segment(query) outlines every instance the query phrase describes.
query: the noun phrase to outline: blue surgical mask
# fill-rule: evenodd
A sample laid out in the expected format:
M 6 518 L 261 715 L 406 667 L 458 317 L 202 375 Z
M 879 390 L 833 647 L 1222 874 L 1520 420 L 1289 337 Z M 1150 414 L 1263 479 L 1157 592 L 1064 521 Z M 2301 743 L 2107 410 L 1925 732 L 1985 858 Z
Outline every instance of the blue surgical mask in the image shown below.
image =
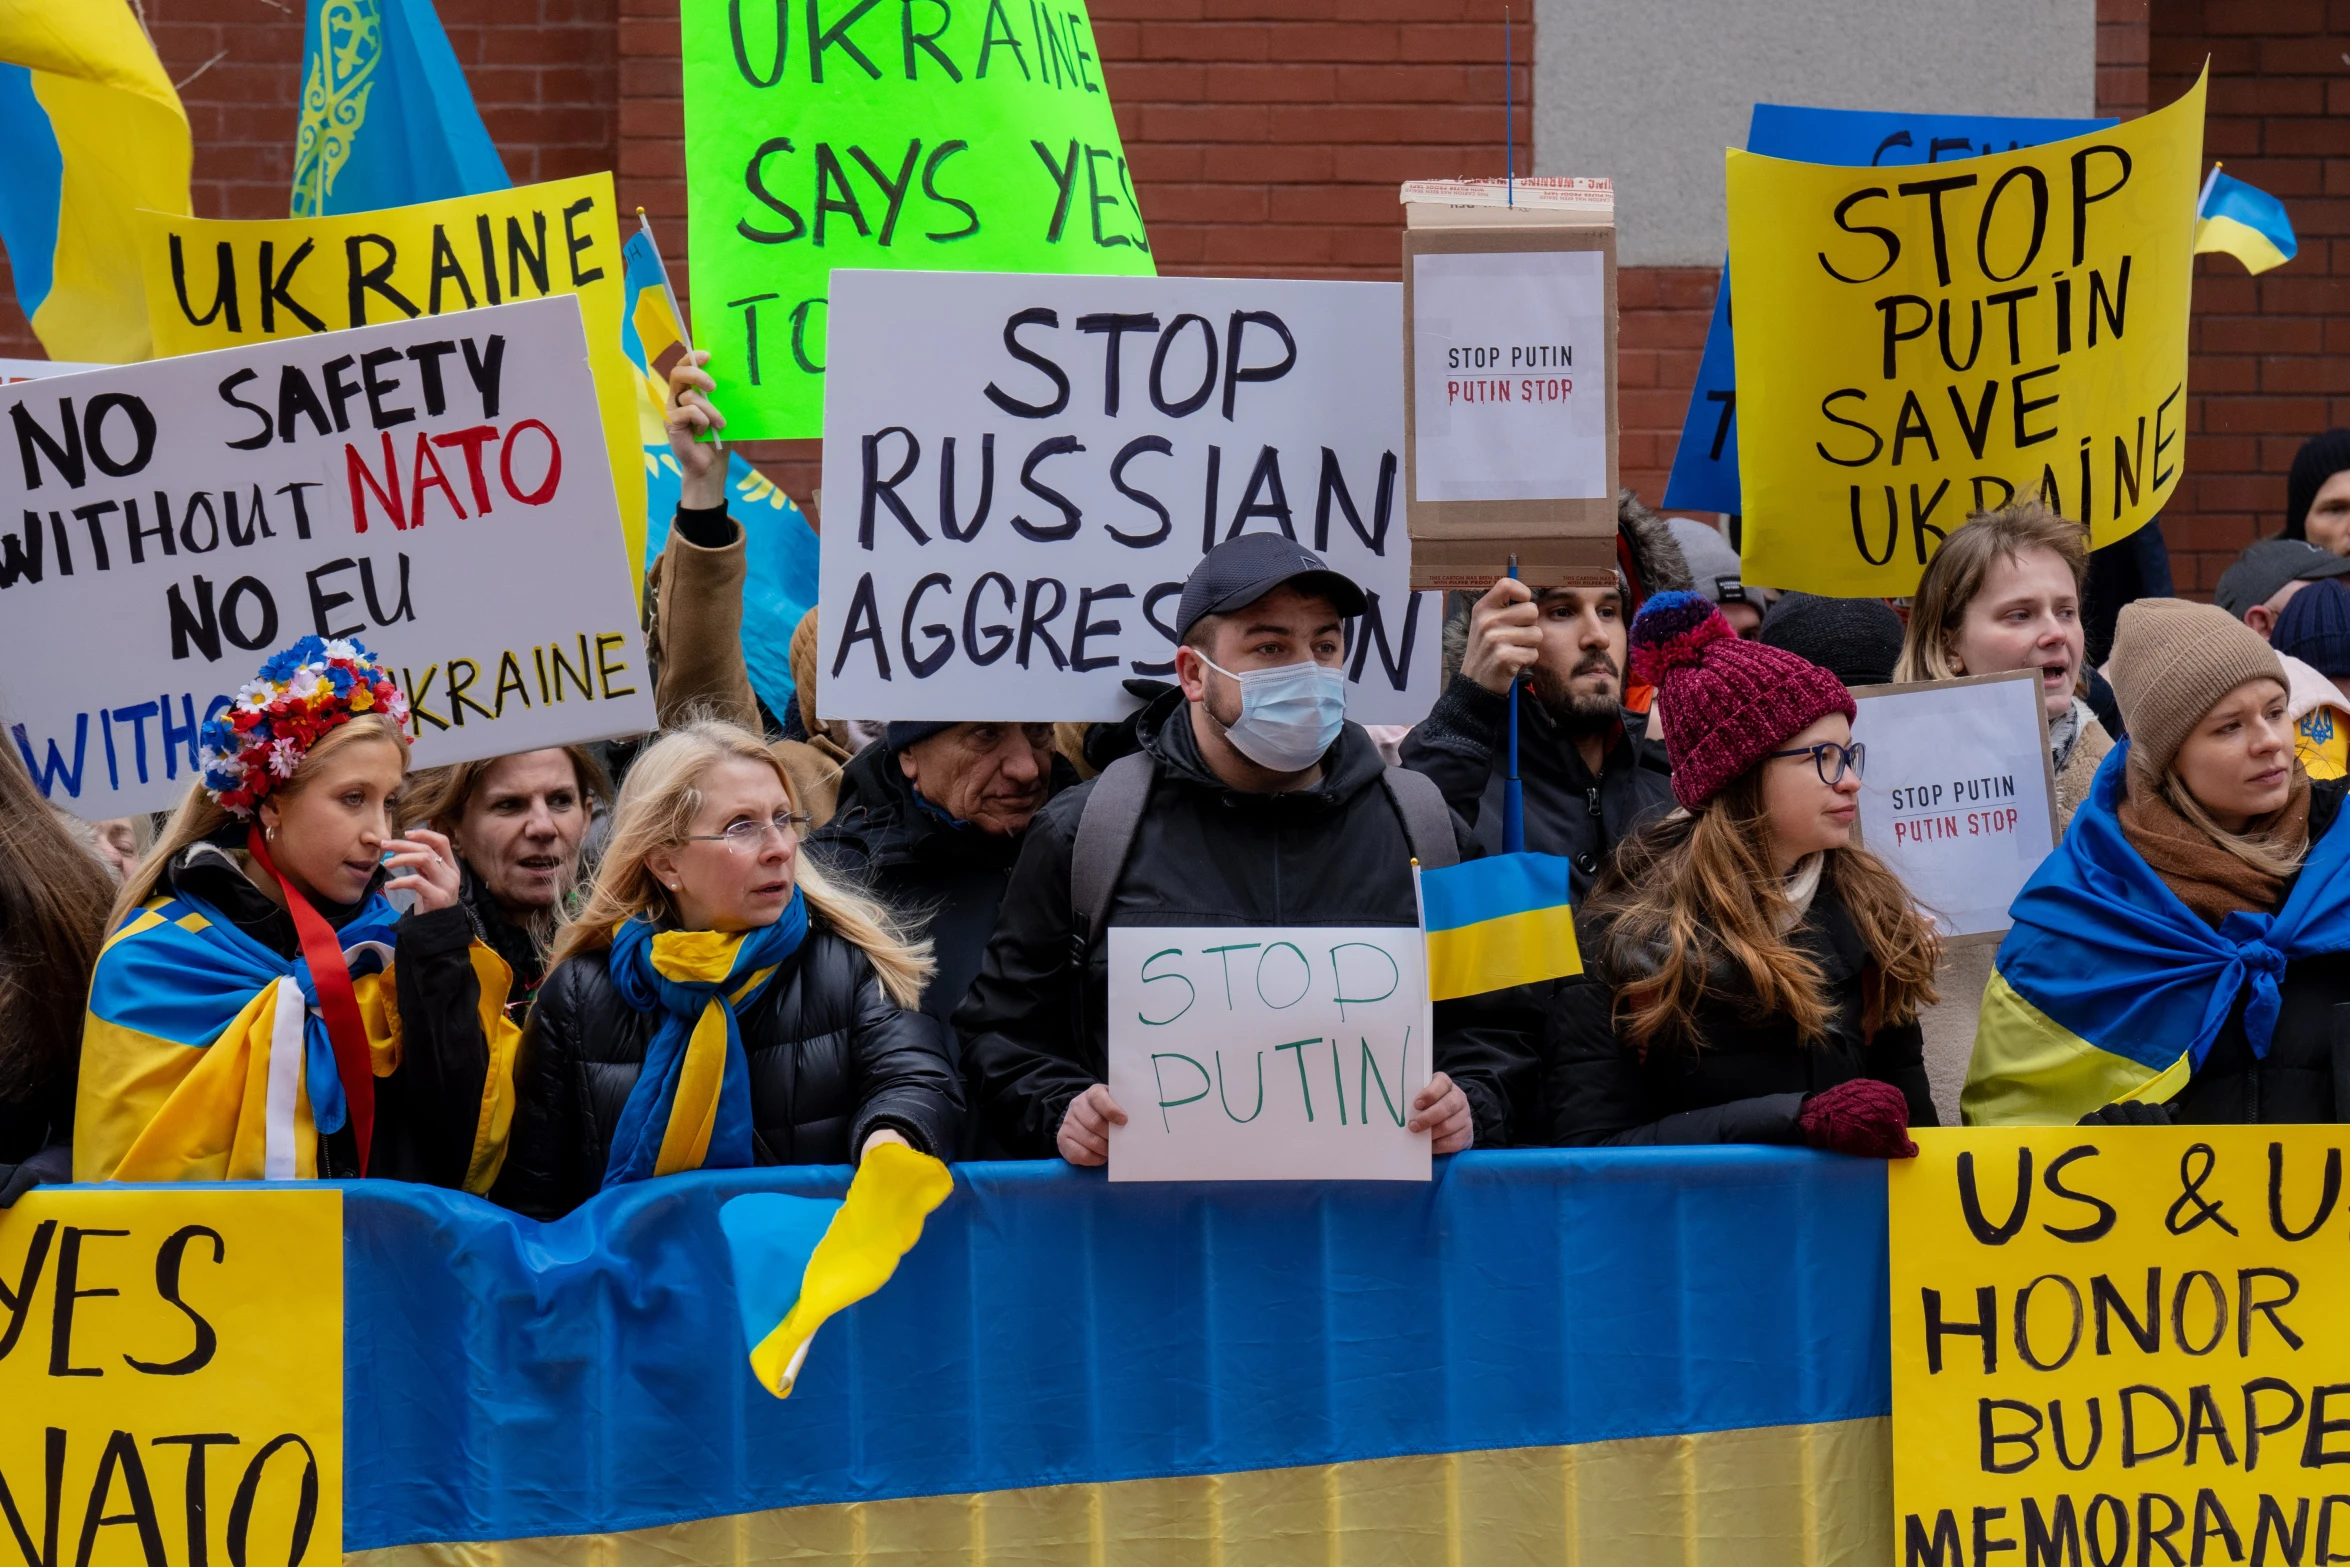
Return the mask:
M 1344 670 L 1308 661 L 1235 673 L 1203 658 L 1202 662 L 1239 684 L 1243 704 L 1239 718 L 1226 729 L 1230 741 L 1245 757 L 1274 772 L 1298 773 L 1314 765 L 1338 738 L 1345 716 L 1346 684 Z

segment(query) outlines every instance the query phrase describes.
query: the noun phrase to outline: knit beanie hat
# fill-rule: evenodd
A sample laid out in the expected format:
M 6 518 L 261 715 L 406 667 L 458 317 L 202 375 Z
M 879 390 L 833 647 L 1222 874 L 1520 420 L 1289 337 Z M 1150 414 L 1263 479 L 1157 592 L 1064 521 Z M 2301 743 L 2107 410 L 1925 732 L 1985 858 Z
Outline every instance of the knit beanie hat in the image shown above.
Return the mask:
M 1665 592 L 1651 597 L 1636 616 L 1629 638 L 1633 674 L 1657 689 L 1675 798 L 1692 812 L 1796 734 L 1828 714 L 1856 715 L 1855 702 L 1832 673 L 1782 649 L 1739 639 L 1715 606 L 1696 592 Z
M 901 753 L 914 744 L 955 727 L 958 721 L 925 721 L 921 722 L 891 722 L 885 728 L 885 743 L 890 751 Z
M 2139 599 L 2120 609 L 2110 663 L 2110 678 L 2131 744 L 2131 764 L 2153 781 L 2166 775 L 2184 739 L 2219 700 L 2247 681 L 2266 678 L 2290 688 L 2276 652 L 2258 634 L 2218 607 L 2171 598 Z
M 2288 600 L 2269 641 L 2276 652 L 2303 660 L 2328 677 L 2350 675 L 2350 594 L 2337 579 L 2312 582 Z
M 1891 683 L 1903 645 L 1904 629 L 1898 614 L 1880 599 L 1830 597 L 1791 592 L 1780 599 L 1765 618 L 1758 634 L 1760 642 L 1792 653 L 1831 672 L 1847 687 Z
M 2299 539 L 2306 537 L 2306 517 L 2319 489 L 2336 473 L 2350 468 L 2350 429 L 2335 428 L 2312 437 L 2300 448 L 2290 468 L 2288 480 L 2288 501 L 2283 537 Z

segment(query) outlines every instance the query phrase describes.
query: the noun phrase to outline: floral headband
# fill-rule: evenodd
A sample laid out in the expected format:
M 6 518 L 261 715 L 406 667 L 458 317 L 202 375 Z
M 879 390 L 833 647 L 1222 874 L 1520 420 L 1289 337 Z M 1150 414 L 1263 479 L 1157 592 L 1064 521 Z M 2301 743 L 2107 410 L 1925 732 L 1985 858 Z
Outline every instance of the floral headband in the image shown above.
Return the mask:
M 199 744 L 204 787 L 231 815 L 248 819 L 259 802 L 294 775 L 311 748 L 328 733 L 361 714 L 381 713 L 391 718 L 407 739 L 408 702 L 386 668 L 356 640 L 307 637 L 269 658 L 255 679 L 241 687 L 228 710 L 204 724 Z

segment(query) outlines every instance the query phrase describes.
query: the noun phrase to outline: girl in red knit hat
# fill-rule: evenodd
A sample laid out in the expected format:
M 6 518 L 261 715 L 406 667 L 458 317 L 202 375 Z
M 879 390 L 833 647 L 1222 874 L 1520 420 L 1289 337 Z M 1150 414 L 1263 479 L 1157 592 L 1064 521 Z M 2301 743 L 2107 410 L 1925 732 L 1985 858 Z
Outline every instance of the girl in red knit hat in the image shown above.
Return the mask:
M 1851 841 L 1864 752 L 1850 741 L 1854 702 L 1832 674 L 1786 651 L 1738 639 L 1708 600 L 1677 591 L 1652 597 L 1630 633 L 1633 670 L 1655 687 L 1680 810 L 1625 843 L 1579 915 L 1586 973 L 1561 985 L 1549 1017 L 1544 1090 L 1553 1142 L 1573 1146 L 1775 1141 L 1881 1158 L 1915 1155 L 1907 1128 L 1935 1124 L 1916 1015 L 1931 1002 L 1940 941 L 1895 875 Z

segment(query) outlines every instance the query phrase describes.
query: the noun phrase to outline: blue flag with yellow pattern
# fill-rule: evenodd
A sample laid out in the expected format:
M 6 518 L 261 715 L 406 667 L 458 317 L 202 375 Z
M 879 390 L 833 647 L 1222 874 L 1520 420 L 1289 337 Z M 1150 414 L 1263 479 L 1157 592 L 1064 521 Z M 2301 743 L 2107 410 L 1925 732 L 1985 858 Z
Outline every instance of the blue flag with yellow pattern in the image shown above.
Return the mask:
M 295 218 L 362 212 L 508 189 L 512 183 L 485 126 L 431 0 L 309 0 L 305 29 L 303 83 L 290 211 Z

